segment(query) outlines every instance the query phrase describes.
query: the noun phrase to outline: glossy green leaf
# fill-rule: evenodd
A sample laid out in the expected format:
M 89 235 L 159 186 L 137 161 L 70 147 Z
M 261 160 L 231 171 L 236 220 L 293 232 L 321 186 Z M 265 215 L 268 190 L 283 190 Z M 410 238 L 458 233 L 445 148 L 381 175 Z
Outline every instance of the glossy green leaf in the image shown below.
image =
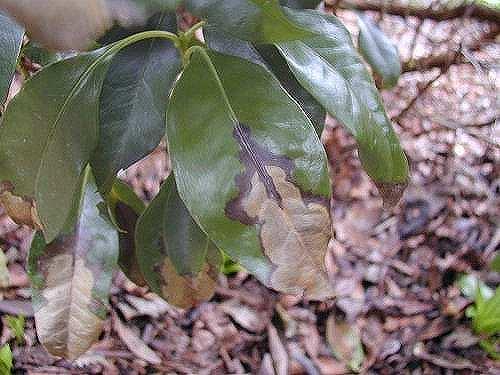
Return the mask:
M 6 99 L 8 92 L 15 70 L 18 58 L 21 48 L 23 40 L 24 32 L 23 28 L 21 27 L 4 14 L 0 13 L 0 107 Z
M 115 228 L 99 215 L 97 204 L 101 201 L 89 169 L 87 169 L 84 177 L 81 202 L 77 200 L 75 211 L 78 217 L 76 224 L 73 229 L 63 233 L 48 245 L 39 231 L 35 236 L 29 255 L 28 269 L 32 283 L 33 304 L 38 337 L 40 341 L 51 354 L 71 359 L 79 357 L 98 339 L 105 319 L 108 305 L 108 295 L 111 284 L 112 273 L 116 266 L 118 254 L 118 238 Z
M 260 45 L 255 47 L 249 42 L 241 40 L 209 28 L 205 28 L 204 31 L 205 40 L 209 48 L 221 53 L 242 58 L 263 66 L 268 69 L 276 76 L 287 91 L 300 105 L 311 120 L 319 136 L 321 135 L 324 125 L 326 113 L 322 106 L 301 86 L 291 72 L 285 60 L 279 53 L 274 46 L 268 45 Z
M 372 79 L 354 48 L 349 33 L 336 17 L 311 10 L 294 10 L 285 8 L 285 12 L 291 20 L 302 27 L 315 31 L 315 37 L 298 41 L 279 43 L 277 47 L 285 58 L 298 81 L 324 106 L 327 111 L 345 125 L 357 140 L 360 159 L 366 171 L 378 186 L 387 203 L 394 204 L 398 201 L 407 183 L 409 170 L 407 160 L 396 135 L 386 114 L 377 90 Z
M 270 45 L 260 45 L 255 47 L 250 43 L 216 31 L 210 28 L 204 30 L 205 40 L 210 49 L 214 50 L 221 53 L 242 58 L 263 66 L 268 69 L 276 76 L 287 91 L 300 105 L 311 120 L 318 134 L 321 135 L 325 121 L 326 113 L 322 106 L 301 86 L 291 72 L 286 62 L 276 49 L 276 48 Z
M 174 179 L 172 174 L 163 184 L 157 197 L 152 201 L 138 221 L 135 234 L 138 259 L 141 270 L 150 288 L 170 303 L 183 308 L 189 308 L 202 301 L 210 299 L 213 294 L 216 285 L 217 275 L 221 265 L 222 259 L 218 250 L 193 220 L 178 195 Z
M 260 43 L 269 43 L 299 39 L 312 35 L 308 30 L 295 25 L 287 19 L 280 6 L 278 0 L 233 0 L 229 1 L 219 0 L 185 0 L 185 7 L 192 13 L 207 21 L 209 27 L 213 27 L 220 31 L 237 37 L 244 40 Z
M 171 41 L 156 39 L 150 39 L 126 47 L 117 54 L 110 66 L 105 79 L 100 99 L 100 124 L 99 143 L 91 162 L 100 191 L 105 194 L 110 190 L 116 174 L 120 169 L 128 167 L 151 152 L 159 143 L 165 132 L 165 119 L 169 93 L 181 66 L 181 57 Z M 162 13 L 152 18 L 146 29 L 176 31 L 176 21 L 175 14 Z
M 135 228 L 138 219 L 145 209 L 145 205 L 135 193 L 132 188 L 120 180 L 116 179 L 107 198 L 108 214 L 113 224 L 119 228 L 119 253 L 118 264 L 126 276 L 137 285 L 144 286 L 146 282 L 138 264 L 135 243 Z
M 15 195 L 30 200 L 35 199 L 37 211 L 33 216 L 38 216 L 40 226 L 48 242 L 52 241 L 59 233 L 68 218 L 79 178 L 97 144 L 98 126 L 98 99 L 104 78 L 110 59 L 109 47 L 60 61 L 45 68 L 28 81 L 8 106 L 0 130 L 0 181 L 4 180 L 12 183 Z
M 290 69 L 285 60 L 274 46 L 270 45 L 262 45 L 257 48 L 260 54 L 276 77 L 280 80 L 281 83 L 287 91 L 300 105 L 312 122 L 318 135 L 321 136 L 324 126 L 326 115 L 326 111 L 310 93 L 302 87 L 290 70 Z
M 167 116 L 167 132 L 172 162 L 180 195 L 193 216 L 216 245 L 269 286 L 287 293 L 302 294 L 314 299 L 321 299 L 333 295 L 324 268 L 324 257 L 331 232 L 329 210 L 330 187 L 325 153 L 312 125 L 301 109 L 282 88 L 278 81 L 266 68 L 242 59 L 210 51 L 209 55 L 198 46 L 192 50 L 190 61 L 174 88 Z
M 401 63 L 397 47 L 379 28 L 369 17 L 364 14 L 359 14 L 358 19 L 359 31 L 358 46 L 363 56 L 375 73 L 382 80 L 382 87 L 386 88 L 390 88 L 395 86 L 401 74 Z

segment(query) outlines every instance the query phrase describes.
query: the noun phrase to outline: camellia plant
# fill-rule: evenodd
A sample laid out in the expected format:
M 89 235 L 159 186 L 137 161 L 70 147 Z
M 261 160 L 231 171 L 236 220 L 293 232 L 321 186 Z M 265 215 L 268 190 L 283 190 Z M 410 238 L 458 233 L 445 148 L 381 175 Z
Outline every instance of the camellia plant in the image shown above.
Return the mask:
M 345 126 L 357 141 L 360 161 L 388 204 L 398 201 L 408 179 L 408 162 L 383 107 L 376 85 L 343 24 L 334 16 L 314 9 L 320 1 L 226 0 L 152 1 L 140 8 L 149 15 L 148 22 L 130 27 L 117 24 L 105 33 L 108 21 L 94 21 L 105 0 L 35 2 L 2 0 L 0 19 L 0 97 L 4 103 L 19 57 L 36 61 L 41 67 L 6 105 L 0 127 L 0 202 L 14 221 L 36 229 L 28 261 L 38 338 L 52 354 L 73 359 L 85 352 L 100 334 L 106 312 L 112 273 L 118 266 L 136 285 L 145 285 L 177 307 L 188 308 L 212 296 L 224 253 L 270 288 L 320 301 L 335 296 L 325 271 L 324 258 L 332 234 L 330 210 L 331 186 L 325 152 L 319 138 L 327 112 Z M 162 185 L 159 193 L 147 207 L 128 186 L 116 178 L 118 172 L 151 153 L 164 137 L 167 142 L 173 172 Z M 360 15 L 359 48 L 383 87 L 394 85 L 401 70 L 396 49 L 369 18 Z M 195 16 L 200 21 L 184 32 L 178 31 L 176 8 Z M 71 30 L 72 18 L 93 17 L 84 28 Z

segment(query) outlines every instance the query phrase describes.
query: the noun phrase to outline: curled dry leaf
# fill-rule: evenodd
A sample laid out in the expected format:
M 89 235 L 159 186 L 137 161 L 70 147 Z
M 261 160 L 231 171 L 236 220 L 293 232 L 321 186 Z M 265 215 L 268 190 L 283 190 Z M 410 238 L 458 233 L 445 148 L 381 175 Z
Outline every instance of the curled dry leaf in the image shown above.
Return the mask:
M 142 359 L 152 364 L 160 365 L 162 359 L 150 348 L 130 329 L 123 324 L 119 318 L 115 316 L 113 320 L 113 325 L 115 330 L 120 338 L 126 345 L 133 354 Z
M 42 227 L 37 211 L 35 202 L 31 199 L 24 199 L 15 195 L 10 191 L 5 191 L 0 193 L 0 203 L 4 208 L 8 216 L 18 225 L 27 225 L 34 229 L 41 229 Z

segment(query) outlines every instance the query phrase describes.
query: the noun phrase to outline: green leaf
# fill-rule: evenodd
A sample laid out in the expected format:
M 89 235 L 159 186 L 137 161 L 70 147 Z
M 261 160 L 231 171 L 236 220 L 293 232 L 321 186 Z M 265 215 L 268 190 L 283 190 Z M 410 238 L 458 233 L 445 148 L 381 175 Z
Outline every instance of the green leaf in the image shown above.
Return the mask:
M 500 338 L 498 337 L 489 337 L 491 338 L 484 339 L 480 341 L 480 346 L 487 352 L 490 357 L 497 361 L 500 361 Z
M 182 0 L 131 0 L 136 4 L 144 8 L 150 12 L 165 11 L 171 11 L 171 12 L 175 11 L 178 6 L 184 1 Z
M 109 63 L 111 47 L 108 47 L 60 61 L 48 66 L 28 81 L 20 92 L 10 103 L 6 111 L 0 131 L 0 181 L 4 180 L 12 182 L 14 194 L 29 201 L 36 200 L 36 209 L 32 210 L 33 222 L 42 230 L 49 243 L 58 235 L 68 218 L 80 176 L 97 144 L 98 124 L 98 99 L 102 84 Z
M 311 10 L 294 10 L 285 8 L 285 13 L 293 22 L 316 33 L 312 38 L 276 44 L 278 48 L 286 60 L 300 84 L 306 89 L 324 106 L 327 111 L 345 125 L 357 140 L 360 158 L 364 168 L 377 185 L 388 205 L 397 203 L 407 183 L 409 170 L 407 160 L 384 109 L 380 97 L 372 79 L 354 48 L 349 33 L 336 17 Z
M 45 48 L 37 42 L 31 41 L 26 45 L 22 48 L 22 54 L 31 60 L 31 61 L 36 63 L 43 67 L 50 64 L 61 60 L 65 58 L 65 53 L 51 51 Z
M 304 294 L 311 299 L 322 299 L 332 295 L 324 267 L 324 257 L 331 232 L 329 210 L 330 186 L 325 153 L 312 125 L 301 109 L 286 93 L 271 73 L 261 66 L 239 58 L 210 51 L 208 55 L 201 47 L 193 47 L 190 61 L 174 88 L 167 116 L 167 132 L 172 162 L 180 195 L 193 217 L 215 244 L 268 286 L 287 293 Z
M 500 287 L 497 287 L 495 293 L 492 297 L 488 298 L 478 289 L 476 300 L 476 311 L 473 320 L 473 326 L 476 332 L 489 335 L 495 335 L 500 333 Z
M 16 317 L 8 315 L 7 317 L 6 315 L 6 321 L 7 325 L 14 336 L 17 345 L 20 345 L 24 343 L 25 318 L 23 315 L 19 315 Z
M 116 266 L 118 255 L 118 236 L 113 226 L 100 216 L 97 206 L 101 200 L 97 193 L 95 183 L 88 167 L 83 180 L 82 200 L 76 202 L 77 224 L 72 228 L 47 245 L 39 231 L 35 236 L 29 255 L 28 269 L 32 284 L 33 303 L 38 337 L 49 353 L 71 359 L 79 357 L 97 340 L 101 332 L 108 305 L 108 295 L 111 284 L 112 273 Z
M 291 72 L 286 62 L 273 45 L 260 45 L 255 47 L 249 42 L 238 39 L 209 28 L 205 28 L 204 31 L 205 40 L 210 49 L 214 50 L 221 53 L 242 58 L 263 66 L 268 69 L 276 76 L 287 91 L 300 105 L 312 122 L 319 136 L 321 135 L 324 125 L 326 113 L 322 106 L 301 86 Z
M 24 32 L 23 28 L 13 21 L 7 16 L 0 12 L 0 107 L 6 99 L 15 70 L 17 62 L 20 52 L 23 40 Z
M 378 27 L 369 17 L 364 14 L 359 14 L 358 17 L 359 32 L 358 43 L 359 48 L 364 58 L 372 68 L 376 75 L 382 79 L 382 87 L 386 88 L 390 88 L 395 86 L 401 74 L 401 63 L 397 47 Z
M 209 27 L 215 27 L 216 29 L 229 35 L 234 35 L 241 39 L 259 43 L 271 43 L 299 39 L 312 35 L 308 30 L 295 25 L 287 19 L 280 6 L 278 0 L 233 0 L 229 1 L 213 0 L 186 0 L 185 5 L 188 11 L 207 21 Z
M 100 124 L 99 143 L 91 162 L 99 189 L 104 194 L 108 193 L 113 183 L 115 175 L 120 169 L 128 167 L 148 154 L 158 145 L 165 132 L 165 120 L 169 94 L 171 88 L 181 67 L 181 57 L 171 41 L 156 39 L 150 39 L 129 46 L 118 53 L 111 64 L 105 78 L 100 99 Z M 150 20 L 147 30 L 157 30 L 176 31 L 175 14 L 161 13 Z
M 492 271 L 500 273 L 500 252 L 498 252 L 495 257 L 494 256 L 492 263 L 491 261 L 490 267 Z
M 305 9 L 307 8 L 312 9 L 317 8 L 320 3 L 321 3 L 321 0 L 280 0 L 280 4 L 287 7 L 299 9 Z
M 188 308 L 212 297 L 216 285 L 217 275 L 221 265 L 222 259 L 218 250 L 193 220 L 178 195 L 173 175 L 171 175 L 163 184 L 158 195 L 150 204 L 138 220 L 135 237 L 139 266 L 150 288 L 170 303 L 182 308 Z
M 300 105 L 312 122 L 318 135 L 320 137 L 324 127 L 326 112 L 320 103 L 306 90 L 302 87 L 290 70 L 285 60 L 274 46 L 270 45 L 262 45 L 257 48 L 260 54 L 264 59 L 268 66 L 287 91 Z
M 10 375 L 13 366 L 13 362 L 12 360 L 13 358 L 11 350 L 9 344 L 6 344 L 0 348 L 0 375 Z
M 138 263 L 135 244 L 135 229 L 138 218 L 145 211 L 145 205 L 130 187 L 125 183 L 116 179 L 110 192 L 107 199 L 109 217 L 114 225 L 119 228 L 119 253 L 118 264 L 126 276 L 137 285 L 142 286 L 147 285 Z

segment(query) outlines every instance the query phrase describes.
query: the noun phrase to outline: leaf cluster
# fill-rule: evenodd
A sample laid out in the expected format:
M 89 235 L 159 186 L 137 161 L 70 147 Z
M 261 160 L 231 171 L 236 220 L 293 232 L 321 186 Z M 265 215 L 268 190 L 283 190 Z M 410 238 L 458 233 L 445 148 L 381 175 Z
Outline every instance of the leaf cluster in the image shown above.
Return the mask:
M 7 105 L 0 128 L 0 201 L 13 219 L 36 229 L 29 260 L 36 323 L 40 340 L 52 354 L 76 359 L 99 337 L 106 311 L 112 272 L 119 266 L 134 283 L 147 286 L 173 304 L 186 309 L 212 296 L 220 270 L 233 272 L 227 261 L 228 256 L 268 286 L 279 291 L 321 300 L 334 296 L 323 261 L 331 235 L 330 198 L 331 192 L 326 154 L 319 139 L 327 112 L 341 122 L 357 141 L 360 161 L 388 203 L 396 203 L 408 181 L 408 162 L 388 118 L 373 79 L 345 27 L 336 17 L 314 9 L 320 1 L 302 0 L 238 0 L 132 1 L 150 18 L 129 28 L 118 22 L 104 35 L 100 35 L 102 23 L 80 35 L 68 26 L 84 2 L 97 13 L 104 0 L 87 0 L 82 3 L 53 1 L 47 10 L 28 2 L 12 3 L 0 17 L 0 99 L 4 102 L 19 56 L 36 60 L 42 67 Z M 147 208 L 127 185 L 117 179 L 118 173 L 152 152 L 165 138 L 173 171 Z M 360 16 L 359 49 L 385 87 L 395 84 L 401 70 L 396 49 L 371 21 Z M 188 30 L 179 32 L 174 8 L 179 5 L 203 21 Z M 94 43 L 83 52 L 53 51 L 70 45 L 79 50 L 90 37 Z M 48 22 L 61 8 L 66 10 L 64 22 Z M 25 31 L 31 41 L 22 47 Z M 195 35 L 203 27 L 203 42 Z M 52 25 L 49 33 L 39 25 Z M 68 36 L 63 41 L 53 38 L 58 35 Z M 87 11 L 78 17 L 91 17 Z

